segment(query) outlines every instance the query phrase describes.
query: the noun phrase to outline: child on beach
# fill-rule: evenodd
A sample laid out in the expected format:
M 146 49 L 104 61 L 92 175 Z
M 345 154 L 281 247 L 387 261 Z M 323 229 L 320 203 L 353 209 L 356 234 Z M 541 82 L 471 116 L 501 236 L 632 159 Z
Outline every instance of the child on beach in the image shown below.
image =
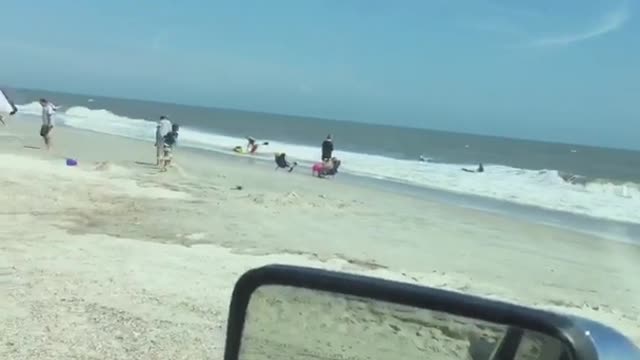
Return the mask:
M 286 158 L 286 153 L 276 153 L 275 156 L 275 161 L 277 165 L 276 170 L 280 168 L 284 169 L 288 169 L 288 172 L 292 172 L 294 169 L 298 164 L 299 163 L 295 162 L 294 161 L 292 165 Z
M 255 138 L 254 138 L 250 136 L 248 138 L 247 136 L 248 145 L 247 143 L 246 153 L 250 154 L 254 154 L 256 153 L 259 146 Z M 261 145 L 265 146 L 270 144 L 268 143 L 270 142 L 263 142 Z M 233 151 L 239 152 L 241 151 L 233 149 L 235 150 Z
M 177 141 L 178 135 L 179 125 L 174 123 L 171 127 L 171 131 L 166 134 L 163 139 L 163 156 L 161 160 L 161 171 L 167 171 L 167 167 L 170 166 L 172 159 L 172 151 Z

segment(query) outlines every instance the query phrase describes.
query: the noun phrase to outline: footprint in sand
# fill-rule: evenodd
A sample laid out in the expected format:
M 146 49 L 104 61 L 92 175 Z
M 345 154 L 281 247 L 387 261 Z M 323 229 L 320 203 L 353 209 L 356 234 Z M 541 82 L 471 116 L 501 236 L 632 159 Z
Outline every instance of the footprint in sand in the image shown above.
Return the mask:
M 112 167 L 110 162 L 106 161 L 104 161 L 96 164 L 96 167 L 95 165 L 94 170 L 99 171 L 109 171 L 111 168 Z

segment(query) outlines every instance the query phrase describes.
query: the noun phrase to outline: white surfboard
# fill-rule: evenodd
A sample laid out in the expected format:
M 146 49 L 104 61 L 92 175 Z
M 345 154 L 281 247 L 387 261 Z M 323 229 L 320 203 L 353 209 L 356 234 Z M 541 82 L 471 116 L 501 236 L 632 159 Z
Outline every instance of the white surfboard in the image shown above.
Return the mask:
M 14 103 L 11 100 L 6 94 L 3 90 L 0 90 L 0 114 L 5 114 L 14 115 L 18 110 Z

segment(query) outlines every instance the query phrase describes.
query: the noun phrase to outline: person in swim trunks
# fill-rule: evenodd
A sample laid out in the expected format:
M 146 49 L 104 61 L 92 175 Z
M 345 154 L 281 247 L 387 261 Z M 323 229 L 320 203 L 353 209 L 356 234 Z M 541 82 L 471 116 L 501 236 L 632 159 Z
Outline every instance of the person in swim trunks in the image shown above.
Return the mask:
M 42 124 L 40 130 L 40 135 L 43 139 L 48 151 L 51 149 L 51 132 L 54 126 L 55 122 L 54 123 L 55 106 L 46 99 L 42 98 L 39 102 L 42 107 Z
M 165 135 L 163 139 L 164 143 L 163 144 L 163 157 L 161 161 L 161 171 L 166 171 L 168 166 L 170 166 L 172 159 L 172 151 L 177 141 L 178 136 L 179 124 L 172 124 L 172 130 Z

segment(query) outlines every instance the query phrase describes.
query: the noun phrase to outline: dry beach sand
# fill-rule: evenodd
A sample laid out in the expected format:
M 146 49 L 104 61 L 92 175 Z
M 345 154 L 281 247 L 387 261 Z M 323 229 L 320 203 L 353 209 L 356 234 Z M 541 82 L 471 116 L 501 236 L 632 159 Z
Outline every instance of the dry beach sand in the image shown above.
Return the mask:
M 299 168 L 293 173 L 275 172 L 272 166 L 241 157 L 231 158 L 180 148 L 175 152 L 176 166 L 161 174 L 153 166 L 155 150 L 150 143 L 64 128 L 55 128 L 54 151 L 50 154 L 39 148 L 38 123 L 18 117 L 0 131 L 0 353 L 1 359 L 217 359 L 222 358 L 228 302 L 236 278 L 247 269 L 270 263 L 297 264 L 359 273 L 450 289 L 586 316 L 618 328 L 640 346 L 640 251 L 638 247 L 484 213 L 349 184 L 340 178 L 325 181 L 310 177 L 308 169 Z M 78 158 L 79 167 L 65 167 L 64 157 Z

